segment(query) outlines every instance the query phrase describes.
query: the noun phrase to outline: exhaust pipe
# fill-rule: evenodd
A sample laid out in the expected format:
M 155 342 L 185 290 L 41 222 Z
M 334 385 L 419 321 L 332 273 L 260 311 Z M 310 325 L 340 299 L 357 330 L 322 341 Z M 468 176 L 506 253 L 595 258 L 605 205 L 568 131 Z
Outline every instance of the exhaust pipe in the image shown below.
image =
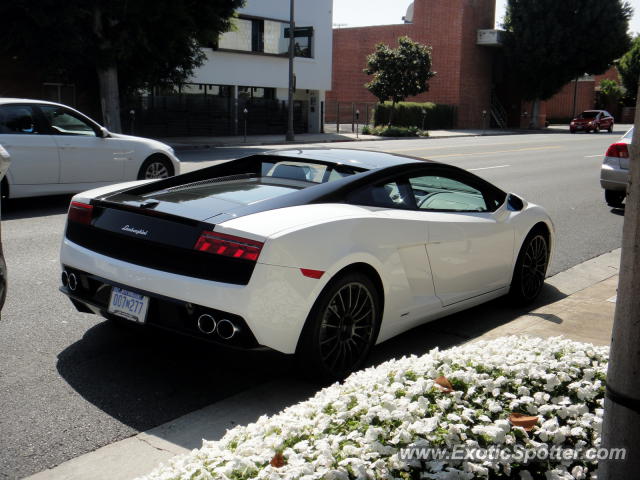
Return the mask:
M 78 280 L 74 272 L 70 274 L 68 274 L 68 285 L 70 290 L 75 292 L 78 286 Z
M 203 333 L 209 335 L 213 333 L 216 330 L 217 324 L 216 320 L 212 316 L 208 314 L 203 314 L 198 317 L 197 324 L 198 329 Z
M 239 332 L 239 328 L 236 327 L 231 321 L 226 319 L 223 319 L 218 322 L 218 326 L 217 330 L 218 334 L 221 338 L 225 340 L 229 340 L 234 337 L 237 332 Z
M 61 276 L 61 281 L 63 286 L 66 287 L 68 286 L 69 278 L 69 276 L 66 270 L 63 270 Z

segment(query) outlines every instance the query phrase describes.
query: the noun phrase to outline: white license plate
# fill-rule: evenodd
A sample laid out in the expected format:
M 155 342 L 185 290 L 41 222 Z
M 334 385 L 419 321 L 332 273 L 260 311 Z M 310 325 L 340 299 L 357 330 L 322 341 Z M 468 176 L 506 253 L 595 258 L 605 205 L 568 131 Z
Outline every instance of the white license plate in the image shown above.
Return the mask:
M 144 296 L 137 293 L 122 289 L 114 286 L 112 289 L 110 301 L 108 308 L 108 312 L 128 319 L 138 323 L 145 323 L 149 302 L 149 297 Z

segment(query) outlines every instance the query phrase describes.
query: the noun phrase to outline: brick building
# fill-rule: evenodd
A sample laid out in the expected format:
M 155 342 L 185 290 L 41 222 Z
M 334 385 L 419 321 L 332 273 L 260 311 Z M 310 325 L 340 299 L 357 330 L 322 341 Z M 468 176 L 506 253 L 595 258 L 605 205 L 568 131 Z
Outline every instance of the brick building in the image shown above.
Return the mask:
M 571 82 L 564 86 L 562 90 L 545 102 L 547 119 L 552 122 L 565 121 L 573 117 L 574 107 L 574 94 L 575 96 L 575 111 L 578 113 L 584 110 L 592 109 L 596 106 L 600 83 L 604 79 L 613 80 L 620 84 L 621 82 L 618 71 L 615 67 L 611 67 L 608 71 L 601 75 L 591 76 L 591 75 L 580 78 L 575 82 Z M 614 117 L 618 118 L 622 112 L 620 106 L 611 106 L 609 105 L 605 107 L 610 110 Z
M 335 121 L 335 105 L 340 103 L 343 112 L 352 105 L 362 111 L 364 103 L 373 104 L 378 101 L 363 85 L 371 79 L 363 71 L 366 65 L 366 57 L 374 51 L 376 44 L 381 42 L 396 47 L 398 37 L 406 35 L 415 41 L 432 46 L 432 70 L 438 74 L 430 79 L 430 90 L 407 101 L 427 101 L 455 106 L 457 110 L 457 128 L 485 128 L 491 126 L 528 128 L 531 123 L 532 102 L 523 102 L 518 86 L 509 80 L 500 49 L 502 32 L 494 30 L 495 0 L 415 0 L 408 10 L 403 24 L 333 29 L 333 70 L 332 89 L 326 93 L 327 122 Z M 555 96 L 539 105 L 539 125 L 544 125 L 546 119 L 563 121 L 573 115 L 574 82 L 570 82 Z M 617 71 L 613 68 L 603 75 L 582 77 L 577 83 L 576 108 L 577 112 L 595 108 L 600 81 L 605 78 L 619 81 Z M 351 110 L 341 114 L 342 122 L 350 121 Z M 612 108 L 612 113 L 618 117 L 618 112 Z
M 415 0 L 407 13 L 404 24 L 335 29 L 333 39 L 333 75 L 332 90 L 326 93 L 328 110 L 332 102 L 377 102 L 376 98 L 363 86 L 370 79 L 363 73 L 367 55 L 374 51 L 375 44 L 381 42 L 395 46 L 398 37 L 406 35 L 415 41 L 432 46 L 432 70 L 438 74 L 431 79 L 429 91 L 408 100 L 413 101 L 428 101 L 456 106 L 458 111 L 458 128 L 481 128 L 484 122 L 482 112 L 490 110 L 491 104 L 493 57 L 496 50 L 488 46 L 478 44 L 478 30 L 493 29 L 495 12 L 495 0 Z

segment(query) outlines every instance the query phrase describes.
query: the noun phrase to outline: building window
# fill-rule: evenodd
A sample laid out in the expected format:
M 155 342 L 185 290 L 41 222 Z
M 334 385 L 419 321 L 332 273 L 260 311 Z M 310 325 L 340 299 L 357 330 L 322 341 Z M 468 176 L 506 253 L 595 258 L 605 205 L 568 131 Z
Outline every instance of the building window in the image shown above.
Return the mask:
M 239 86 L 238 89 L 238 97 L 246 99 L 266 99 L 271 100 L 276 98 L 276 88 L 258 87 L 253 87 Z
M 248 18 L 241 17 L 234 20 L 234 29 L 223 34 L 219 39 L 217 45 L 218 49 L 287 56 L 290 41 L 285 36 L 285 31 L 288 27 L 288 22 L 275 20 Z M 295 49 L 295 56 L 312 58 L 312 45 L 313 27 L 304 27 L 296 28 Z
M 312 34 L 303 36 L 295 38 L 295 54 L 297 57 L 301 57 L 312 58 Z
M 198 95 L 205 96 L 228 97 L 232 97 L 232 87 L 227 85 L 201 84 L 189 83 L 185 83 L 181 85 L 171 85 L 154 88 L 154 96 L 161 96 Z

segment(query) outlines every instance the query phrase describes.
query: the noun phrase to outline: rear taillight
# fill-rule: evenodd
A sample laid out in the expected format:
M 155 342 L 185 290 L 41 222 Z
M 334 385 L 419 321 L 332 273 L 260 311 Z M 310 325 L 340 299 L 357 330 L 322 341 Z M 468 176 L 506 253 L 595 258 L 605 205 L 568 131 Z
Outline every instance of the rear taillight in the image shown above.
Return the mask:
M 88 204 L 72 201 L 69 208 L 68 215 L 68 220 L 74 222 L 84 224 L 90 224 L 93 216 L 93 206 Z
M 199 251 L 252 261 L 257 261 L 264 243 L 253 240 L 235 236 L 209 231 L 203 231 L 193 248 Z
M 629 158 L 629 154 L 628 147 L 626 143 L 615 143 L 610 146 L 606 152 L 605 156 L 608 157 L 625 158 Z

